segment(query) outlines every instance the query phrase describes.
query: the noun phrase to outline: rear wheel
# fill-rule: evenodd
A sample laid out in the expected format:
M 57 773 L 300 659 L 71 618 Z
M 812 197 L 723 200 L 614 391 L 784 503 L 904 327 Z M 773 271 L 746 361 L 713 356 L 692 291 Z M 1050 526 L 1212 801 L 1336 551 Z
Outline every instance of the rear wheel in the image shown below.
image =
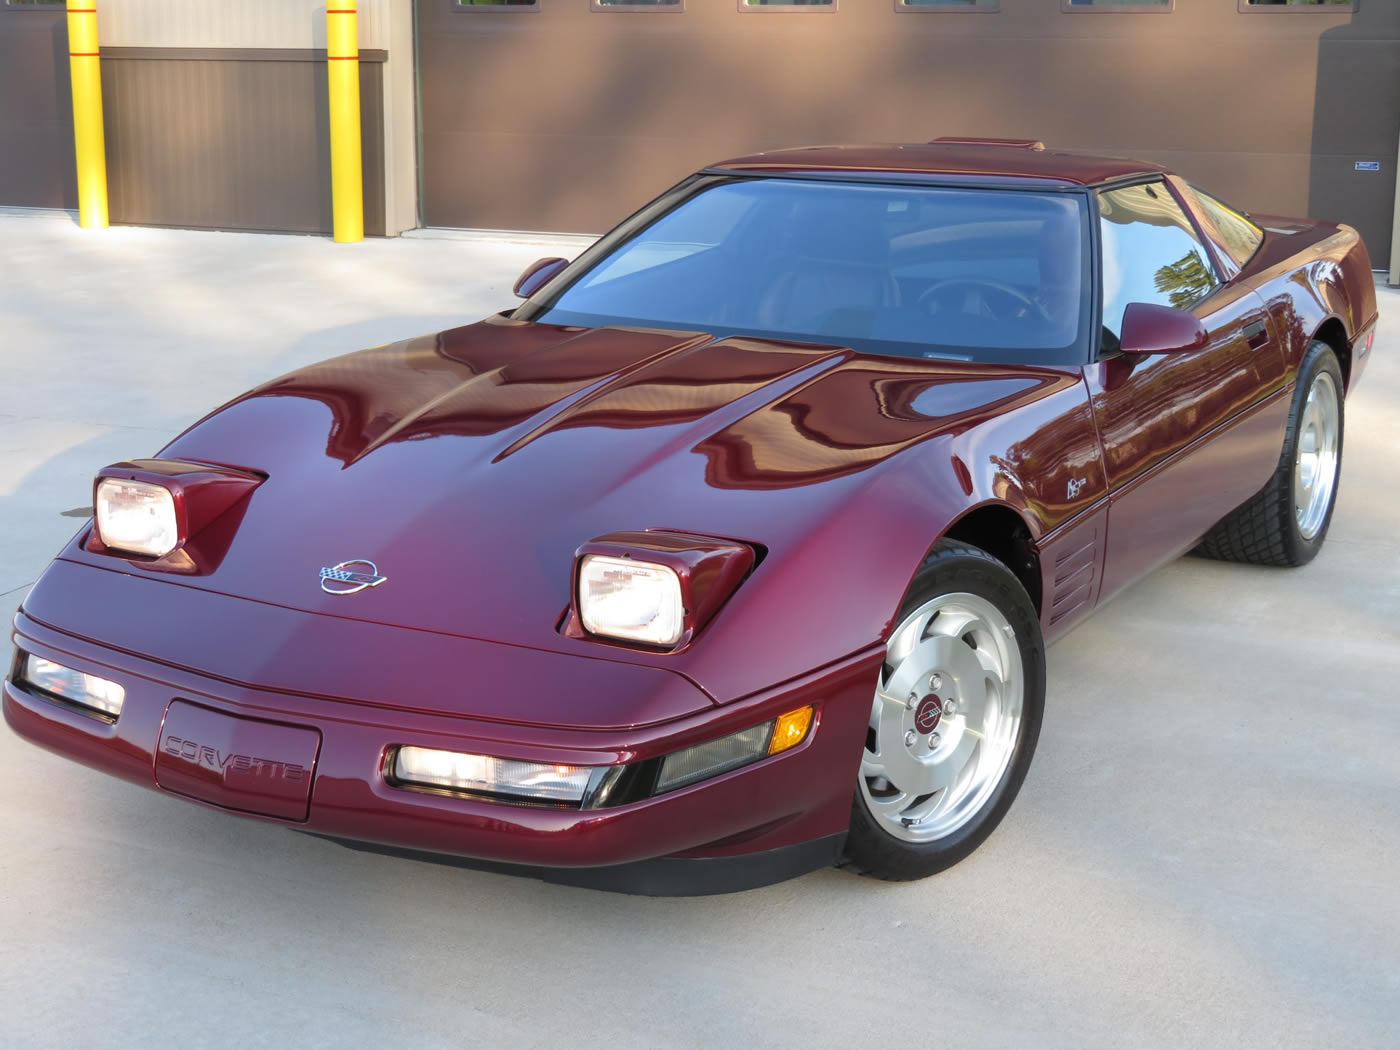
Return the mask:
M 1044 650 L 1035 609 L 1021 584 L 1003 564 L 981 550 L 953 541 L 940 541 L 915 578 L 886 647 L 886 657 L 875 692 L 853 805 L 844 866 L 888 880 L 910 880 L 935 873 L 962 859 L 985 840 L 1009 808 L 1027 772 L 1039 733 L 1044 701 Z
M 1344 426 L 1343 377 L 1333 349 L 1323 342 L 1314 342 L 1302 360 L 1280 460 L 1266 488 L 1212 529 L 1197 549 L 1199 553 L 1219 559 L 1278 566 L 1300 566 L 1312 560 L 1321 548 L 1330 524 L 1340 476 Z

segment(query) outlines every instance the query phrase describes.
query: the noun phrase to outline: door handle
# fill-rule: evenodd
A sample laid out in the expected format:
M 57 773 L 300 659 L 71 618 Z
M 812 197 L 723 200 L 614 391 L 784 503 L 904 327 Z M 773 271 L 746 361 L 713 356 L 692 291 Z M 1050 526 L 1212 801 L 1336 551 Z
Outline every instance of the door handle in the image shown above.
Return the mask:
M 1266 345 L 1269 341 L 1269 336 L 1266 324 L 1262 321 L 1257 321 L 1244 326 L 1243 333 L 1250 348 L 1258 349 Z

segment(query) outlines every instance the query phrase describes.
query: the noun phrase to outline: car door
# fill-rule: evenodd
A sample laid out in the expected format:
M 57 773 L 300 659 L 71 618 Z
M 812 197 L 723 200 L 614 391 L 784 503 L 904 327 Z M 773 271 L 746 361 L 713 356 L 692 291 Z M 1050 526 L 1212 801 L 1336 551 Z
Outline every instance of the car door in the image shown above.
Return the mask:
M 1194 545 L 1210 527 L 1261 489 L 1278 461 L 1286 413 L 1283 357 L 1262 301 L 1251 289 L 1223 280 L 1194 223 L 1166 183 L 1161 180 L 1098 190 L 1102 335 L 1098 359 L 1085 370 L 1104 455 L 1110 498 L 1107 553 L 1100 601 Z M 1116 352 L 1124 310 L 1135 301 L 1187 309 L 1203 322 L 1211 337 L 1205 349 L 1132 357 Z

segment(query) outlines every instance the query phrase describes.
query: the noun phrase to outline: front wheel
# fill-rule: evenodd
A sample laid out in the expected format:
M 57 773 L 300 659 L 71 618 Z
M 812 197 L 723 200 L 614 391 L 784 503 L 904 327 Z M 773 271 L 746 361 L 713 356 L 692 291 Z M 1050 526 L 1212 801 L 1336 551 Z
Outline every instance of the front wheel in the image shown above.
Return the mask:
M 844 866 L 887 880 L 910 880 L 933 874 L 964 858 L 986 839 L 1008 810 L 1026 774 L 1038 738 L 1044 703 L 1044 648 L 1035 609 L 1021 584 L 1005 565 L 979 549 L 946 539 L 937 545 L 916 576 L 886 646 L 886 658 L 877 683 L 854 798 Z

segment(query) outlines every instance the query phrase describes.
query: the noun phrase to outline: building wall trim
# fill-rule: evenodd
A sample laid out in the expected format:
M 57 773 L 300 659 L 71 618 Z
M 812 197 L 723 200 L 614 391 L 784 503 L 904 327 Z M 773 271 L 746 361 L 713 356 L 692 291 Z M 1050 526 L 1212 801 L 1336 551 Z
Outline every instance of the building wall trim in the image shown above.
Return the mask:
M 236 61 L 269 62 L 321 62 L 327 59 L 327 49 L 277 48 L 169 47 L 116 46 L 102 48 L 102 57 L 109 60 Z M 386 49 L 360 49 L 359 56 L 361 63 L 384 63 L 389 59 Z

